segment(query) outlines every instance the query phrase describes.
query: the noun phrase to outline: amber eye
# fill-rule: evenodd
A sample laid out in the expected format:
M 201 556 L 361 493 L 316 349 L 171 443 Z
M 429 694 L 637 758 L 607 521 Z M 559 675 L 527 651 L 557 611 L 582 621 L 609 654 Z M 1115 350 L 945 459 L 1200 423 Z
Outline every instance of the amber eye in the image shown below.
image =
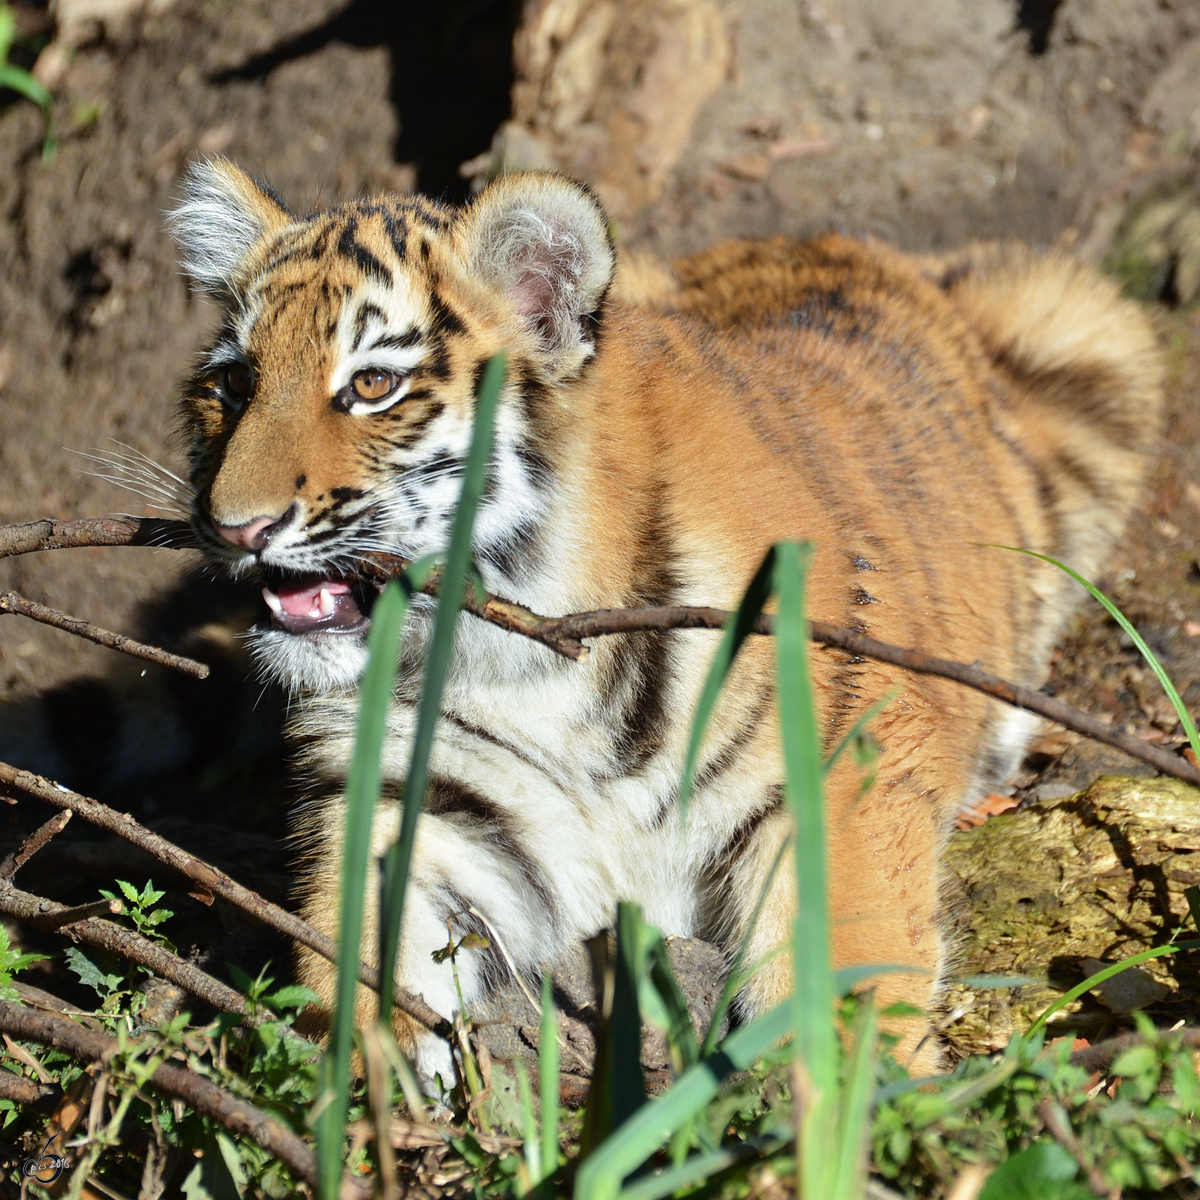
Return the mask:
M 392 373 L 377 369 L 366 369 L 355 373 L 351 382 L 354 393 L 361 399 L 368 401 L 376 401 L 384 398 L 396 388 L 399 378 Z
M 243 403 L 250 395 L 254 388 L 254 374 L 248 365 L 236 361 L 224 370 L 224 390 L 230 401 L 236 405 Z

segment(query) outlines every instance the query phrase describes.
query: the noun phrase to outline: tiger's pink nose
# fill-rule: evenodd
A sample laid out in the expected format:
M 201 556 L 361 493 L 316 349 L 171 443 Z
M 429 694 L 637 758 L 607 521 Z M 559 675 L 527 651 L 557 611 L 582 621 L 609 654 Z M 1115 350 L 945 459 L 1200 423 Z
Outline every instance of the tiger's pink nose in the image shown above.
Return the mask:
M 281 518 L 265 517 L 258 517 L 248 522 L 235 526 L 222 525 L 212 517 L 213 527 L 220 536 L 231 544 L 253 550 L 260 550 L 265 547 L 281 523 Z

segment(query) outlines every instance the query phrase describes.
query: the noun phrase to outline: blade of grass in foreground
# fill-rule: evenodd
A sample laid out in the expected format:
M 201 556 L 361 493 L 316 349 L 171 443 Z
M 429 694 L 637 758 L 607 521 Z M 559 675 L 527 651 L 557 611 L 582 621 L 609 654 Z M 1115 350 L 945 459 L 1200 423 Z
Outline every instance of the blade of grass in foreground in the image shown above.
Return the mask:
M 322 1061 L 322 1091 L 316 1103 L 325 1105 L 317 1121 L 318 1182 L 322 1200 L 337 1200 L 342 1168 L 342 1149 L 348 1105 L 350 1060 L 364 900 L 363 882 L 366 877 L 374 812 L 380 790 L 380 757 L 395 676 L 400 638 L 409 599 L 400 579 L 388 583 L 374 606 L 368 640 L 368 660 L 363 679 L 355 746 L 346 788 L 344 845 L 342 861 L 336 997 L 329 1048 Z
M 1159 661 L 1141 635 L 1113 601 L 1079 573 L 1054 558 L 1024 548 L 990 544 L 986 544 L 992 547 L 1018 552 L 1051 564 L 1068 575 L 1088 591 L 1091 596 L 1101 604 L 1133 642 L 1155 675 L 1171 702 L 1188 739 L 1192 751 L 1200 761 L 1200 735 L 1193 720 L 1177 690 Z
M 1157 947 L 1144 951 L 1095 973 L 1062 995 L 1037 1017 L 1024 1036 L 1029 1038 L 1044 1027 L 1051 1016 L 1099 984 L 1116 975 L 1145 961 L 1181 951 L 1200 949 L 1200 940 L 1191 940 Z
M 390 1025 L 393 986 L 406 889 L 417 820 L 423 803 L 428 775 L 428 766 L 464 588 L 470 566 L 472 533 L 476 511 L 484 487 L 493 438 L 496 411 L 506 375 L 506 355 L 498 354 L 487 362 L 479 383 L 472 440 L 463 474 L 462 489 L 453 524 L 450 545 L 442 575 L 438 605 L 428 650 L 409 769 L 403 790 L 401 827 L 397 841 L 386 851 L 381 892 L 380 948 L 380 1020 Z
M 722 1081 L 736 1071 L 749 1069 L 766 1051 L 793 1031 L 795 1008 L 791 998 L 732 1034 L 716 1052 L 689 1068 L 665 1094 L 646 1103 L 587 1158 L 576 1175 L 574 1200 L 615 1200 L 623 1180 L 669 1139 L 689 1118 L 699 1113 L 714 1097 Z
M 681 822 L 685 820 L 687 807 L 691 795 L 699 753 L 712 713 L 732 664 L 742 644 L 752 631 L 755 622 L 770 597 L 776 550 L 772 548 L 767 553 L 747 588 L 733 616 L 727 624 L 704 684 L 693 720 L 682 773 L 678 802 Z
M 775 586 L 779 602 L 775 625 L 781 735 L 785 768 L 785 798 L 793 815 L 795 867 L 798 903 L 792 941 L 797 1058 L 812 1090 L 802 1117 L 799 1152 L 799 1192 L 808 1200 L 823 1200 L 830 1195 L 829 1181 L 836 1161 L 830 1153 L 838 1093 L 836 1033 L 834 1023 L 834 979 L 830 959 L 827 899 L 825 819 L 822 786 L 824 771 L 808 662 L 809 627 L 803 611 L 806 576 L 812 556 L 812 546 L 786 542 L 776 545 Z
M 559 1025 L 557 1009 L 554 1002 L 552 976 L 548 971 L 543 977 L 541 1025 L 539 1047 L 539 1076 L 542 1148 L 541 1152 L 542 1178 L 536 1191 L 538 1200 L 554 1200 L 554 1177 L 557 1172 L 559 1148 Z

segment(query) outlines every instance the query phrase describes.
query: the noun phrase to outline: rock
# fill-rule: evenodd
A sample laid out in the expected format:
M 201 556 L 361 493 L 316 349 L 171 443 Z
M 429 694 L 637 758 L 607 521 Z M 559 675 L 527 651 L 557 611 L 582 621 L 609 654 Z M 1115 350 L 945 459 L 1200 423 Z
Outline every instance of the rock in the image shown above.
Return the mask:
M 555 998 L 560 1011 L 562 1034 L 561 1070 L 574 1075 L 590 1075 L 594 1058 L 595 996 L 588 954 L 581 944 L 554 969 Z M 495 994 L 488 1003 L 473 1014 L 481 1040 L 493 1056 L 504 1059 L 536 1059 L 540 1036 L 539 1015 L 518 985 L 510 983 Z M 689 1001 L 689 1010 L 698 1039 L 703 1036 L 724 984 L 725 962 L 717 947 L 697 939 L 666 937 L 668 957 L 676 977 Z M 648 1026 L 643 1029 L 643 1066 L 650 1072 L 664 1073 L 669 1066 L 665 1040 L 659 1031 Z
M 998 1050 L 1066 990 L 1090 975 L 1096 959 L 1104 966 L 1166 941 L 1188 912 L 1183 889 L 1200 881 L 1200 791 L 1180 781 L 1162 778 L 1141 779 L 1107 775 L 1071 797 L 1035 803 L 951 836 L 946 859 L 945 903 L 958 946 L 952 976 L 1023 976 L 1045 981 L 999 990 L 956 983 L 947 988 L 943 1008 L 951 1016 L 944 1035 L 955 1056 Z M 1058 1034 L 1073 1028 L 1093 1040 L 1120 1013 L 1158 1004 L 1168 1018 L 1194 1011 L 1200 983 L 1195 953 L 1151 959 L 1130 979 L 1077 1002 L 1051 1022 Z

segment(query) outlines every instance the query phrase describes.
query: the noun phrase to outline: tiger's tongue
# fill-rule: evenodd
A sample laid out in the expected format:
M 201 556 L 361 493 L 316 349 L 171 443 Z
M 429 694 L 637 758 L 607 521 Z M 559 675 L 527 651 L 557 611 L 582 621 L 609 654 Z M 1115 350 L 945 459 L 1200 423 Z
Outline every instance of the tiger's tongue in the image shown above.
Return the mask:
M 315 610 L 320 611 L 320 592 L 325 591 L 332 596 L 350 593 L 350 585 L 343 581 L 324 579 L 311 579 L 306 581 L 295 581 L 281 584 L 275 593 L 285 614 L 293 616 L 303 616 L 311 613 Z

